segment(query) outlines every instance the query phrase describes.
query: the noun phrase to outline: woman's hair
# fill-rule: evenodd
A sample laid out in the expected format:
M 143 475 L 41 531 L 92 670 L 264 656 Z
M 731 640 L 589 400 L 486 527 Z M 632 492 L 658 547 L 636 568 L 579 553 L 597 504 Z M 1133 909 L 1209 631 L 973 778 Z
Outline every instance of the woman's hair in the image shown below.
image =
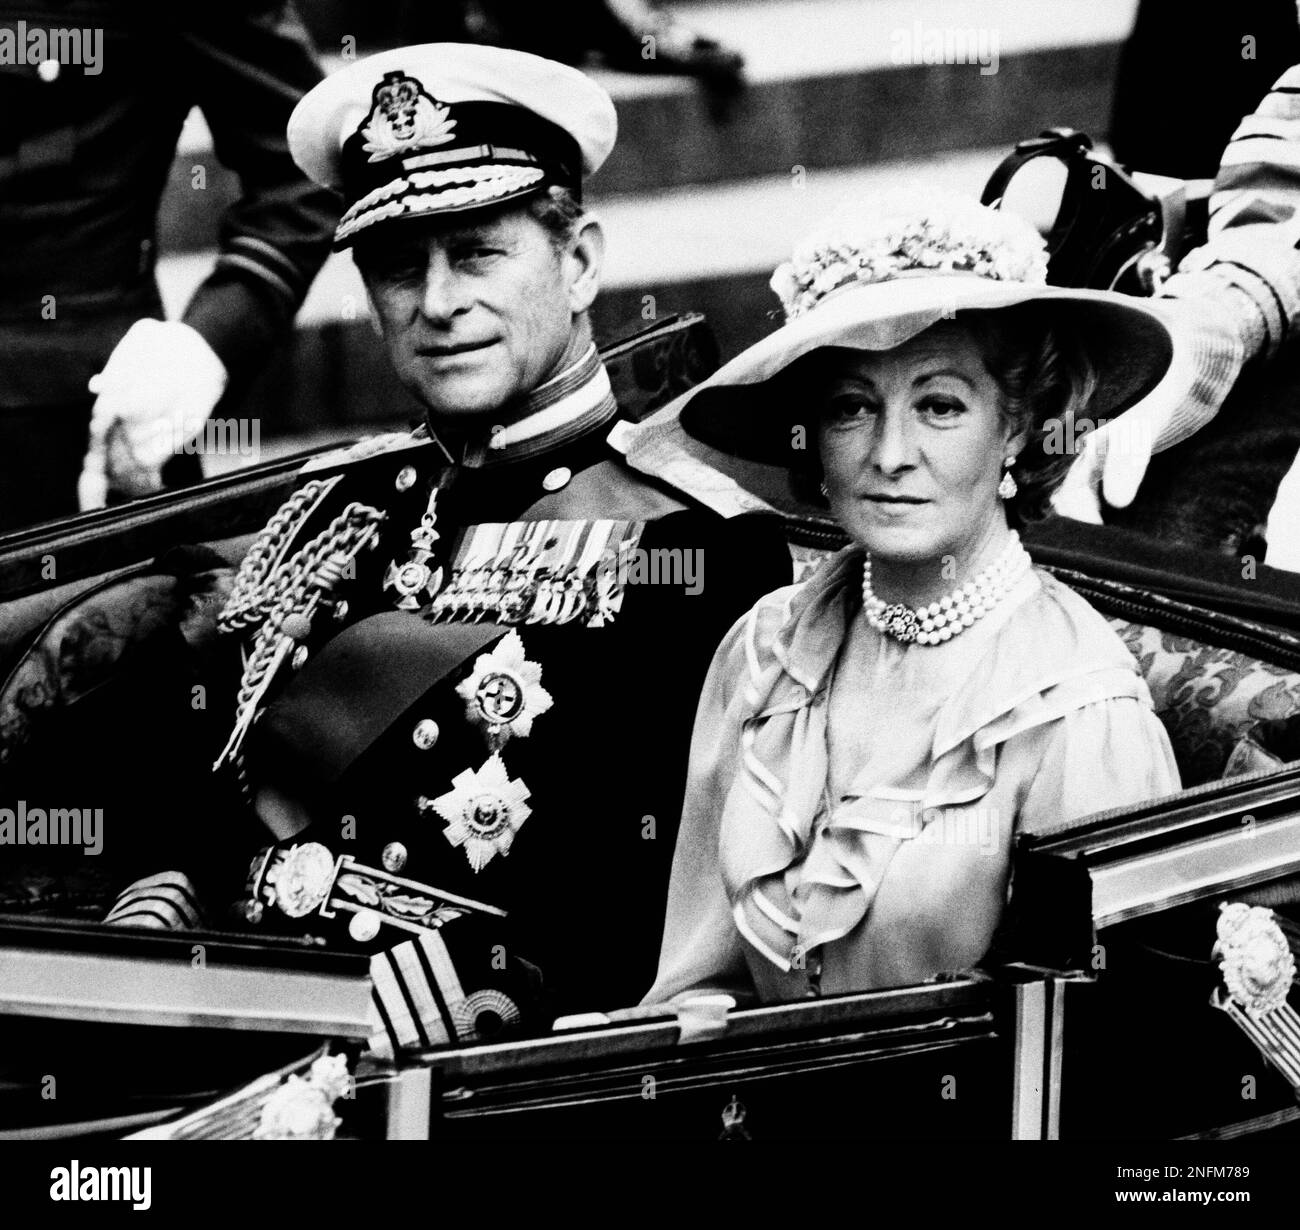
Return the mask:
M 1098 381 L 1092 360 L 1045 304 L 1036 304 L 991 311 L 962 312 L 958 318 L 979 346 L 984 363 L 1002 395 L 1004 416 L 1016 431 L 1026 429 L 1026 440 L 1011 471 L 1018 487 L 1016 496 L 1004 503 L 1008 520 L 1013 529 L 1043 518 L 1048 513 L 1050 500 L 1076 457 L 1068 442 L 1076 437 L 1068 426 L 1072 418 L 1088 405 Z M 810 464 L 792 473 L 794 493 L 807 502 L 826 504 L 820 490 L 822 475 L 818 449 L 810 448 L 803 453 Z M 816 438 L 816 422 L 807 423 L 809 438 Z
M 1066 425 L 1089 404 L 1098 382 L 1092 360 L 1078 342 L 1044 304 L 1024 305 L 994 313 L 972 312 L 962 318 L 981 349 L 986 367 L 1003 395 L 1003 413 L 1016 430 L 1026 429 L 1026 441 L 1011 470 L 1019 491 L 1006 504 L 1008 520 L 1013 528 L 1042 519 L 1049 511 L 1050 498 L 1063 481 L 1076 455 L 1066 442 L 1076 438 Z

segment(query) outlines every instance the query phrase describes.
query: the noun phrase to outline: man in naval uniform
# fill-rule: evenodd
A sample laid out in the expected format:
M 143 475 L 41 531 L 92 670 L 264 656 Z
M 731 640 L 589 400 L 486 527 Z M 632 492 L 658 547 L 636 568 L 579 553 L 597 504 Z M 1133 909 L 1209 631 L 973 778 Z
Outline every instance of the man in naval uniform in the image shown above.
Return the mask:
M 253 862 L 241 911 L 261 929 L 295 925 L 371 951 L 378 1023 L 397 1047 L 484 1036 L 520 1017 L 631 1004 L 653 974 L 696 699 L 715 645 L 760 595 L 788 582 L 791 563 L 778 527 L 756 518 L 724 519 L 627 467 L 606 441 L 620 417 L 586 314 L 598 290 L 604 242 L 599 222 L 580 207 L 582 178 L 598 169 L 615 142 L 615 113 L 606 92 L 576 70 L 520 52 L 440 43 L 386 52 L 345 68 L 307 94 L 289 123 L 291 152 L 310 178 L 345 195 L 336 244 L 353 250 L 394 368 L 427 409 L 428 427 L 318 463 L 245 557 L 219 626 L 242 651 L 242 676 L 217 759 L 219 778 L 235 782 L 273 841 Z M 201 859 L 147 877 L 124 892 L 109 919 L 146 925 L 197 924 L 203 903 L 237 898 L 203 883 Z

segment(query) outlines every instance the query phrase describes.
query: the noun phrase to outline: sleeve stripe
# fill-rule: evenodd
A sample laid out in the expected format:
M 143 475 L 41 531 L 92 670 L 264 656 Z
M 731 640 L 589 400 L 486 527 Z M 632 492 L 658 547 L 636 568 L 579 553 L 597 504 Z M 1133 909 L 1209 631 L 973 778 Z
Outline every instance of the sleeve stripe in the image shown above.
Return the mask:
M 120 894 L 105 921 L 112 921 L 130 914 L 143 904 L 162 905 L 174 912 L 179 922 L 168 925 L 190 928 L 200 925 L 203 913 L 187 880 L 182 884 L 159 876 L 130 886 Z
M 1221 163 L 1223 168 L 1253 163 L 1264 164 L 1273 167 L 1300 168 L 1300 149 L 1290 141 L 1276 141 L 1272 138 L 1252 136 L 1247 139 L 1229 144 L 1225 149 Z M 1259 148 L 1262 141 L 1268 143 L 1264 149 Z
M 157 913 L 157 907 L 166 907 L 172 911 L 176 919 L 168 925 L 172 927 L 193 927 L 196 920 L 185 911 L 172 899 L 162 894 L 139 894 L 120 903 L 110 913 L 108 919 L 113 920 L 128 916 L 147 908 L 148 912 Z
M 379 1058 L 392 1058 L 396 1045 L 396 1030 L 386 1008 L 377 984 L 372 986 L 372 1027 L 378 1025 L 372 1031 L 368 1048 Z M 372 971 L 374 963 L 372 958 Z
M 166 901 L 179 911 L 197 917 L 201 912 L 196 902 L 178 886 L 160 885 L 155 887 L 143 887 L 130 890 L 117 898 L 116 905 L 126 905 L 135 900 L 159 900 Z
M 151 917 L 156 919 L 168 930 L 175 930 L 179 929 L 173 921 L 168 919 L 154 910 L 146 909 L 137 909 L 109 915 L 104 921 L 118 923 L 128 922 L 136 918 Z
M 199 905 L 197 893 L 188 876 L 179 871 L 168 871 L 148 876 L 135 881 L 129 885 L 118 894 L 119 899 L 130 893 L 148 888 L 161 887 L 173 889 L 183 895 L 198 911 Z
M 1241 132 L 1231 138 L 1228 144 L 1233 145 L 1248 140 L 1267 140 L 1280 141 L 1289 139 L 1290 134 L 1260 131 L 1254 132 Z
M 235 235 L 228 241 L 227 248 L 242 247 L 251 250 L 252 255 L 260 257 L 278 266 L 282 275 L 288 280 L 301 284 L 305 281 L 301 271 L 285 254 L 268 242 L 252 235 Z
M 412 942 L 412 957 L 418 964 L 421 978 L 431 993 L 449 1042 L 457 1038 L 456 1022 L 450 1006 L 463 1002 L 465 996 L 450 956 L 439 933 L 433 932 Z
M 243 254 L 246 259 L 260 261 L 271 273 L 277 273 L 287 285 L 296 287 L 295 294 L 301 297 L 307 290 L 310 281 L 288 257 L 271 244 L 253 235 L 234 235 L 226 245 L 224 255 L 231 255 L 236 248 L 244 248 Z
M 392 958 L 392 952 L 388 951 L 374 955 L 371 962 L 372 974 L 376 993 L 381 997 L 392 1025 L 392 1035 L 396 1046 L 429 1046 L 428 1039 L 418 1019 L 418 1015 Z
M 427 964 L 421 965 L 421 952 L 417 941 L 411 940 L 398 945 L 388 953 L 397 968 L 398 981 L 417 1015 L 417 1022 L 421 1035 L 428 1039 L 425 1045 L 438 1045 L 451 1041 L 455 1036 L 441 996 L 432 977 L 426 973 Z
M 226 252 L 221 255 L 217 262 L 217 269 L 233 267 L 251 273 L 261 280 L 269 284 L 284 299 L 291 305 L 296 307 L 300 296 L 287 282 L 276 273 L 261 263 L 238 253 Z

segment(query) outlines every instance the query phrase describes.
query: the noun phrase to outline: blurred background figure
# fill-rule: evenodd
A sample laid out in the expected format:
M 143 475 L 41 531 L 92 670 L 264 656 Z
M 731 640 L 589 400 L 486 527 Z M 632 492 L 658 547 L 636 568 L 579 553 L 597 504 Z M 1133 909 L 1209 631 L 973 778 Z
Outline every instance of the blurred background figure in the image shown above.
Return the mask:
M 159 488 L 165 480 L 192 481 L 201 475 L 197 455 L 181 452 L 228 390 L 238 391 L 284 334 L 326 254 L 337 215 L 335 199 L 303 178 L 289 157 L 283 132 L 292 106 L 321 76 L 310 41 L 291 4 L 278 0 L 250 0 L 155 11 L 111 0 L 72 7 L 52 1 L 0 6 L 0 28 L 34 30 L 84 32 L 97 63 L 23 62 L 0 66 L 0 269 L 0 349 L 0 530 L 77 511 L 79 474 L 86 507 Z M 220 161 L 238 175 L 242 192 L 222 213 L 215 264 L 178 319 L 165 322 L 156 276 L 158 213 L 182 127 L 192 106 L 202 108 Z M 206 188 L 206 177 L 176 166 L 195 195 Z
M 451 0 L 439 4 L 423 0 L 398 0 L 378 13 L 350 0 L 308 0 L 319 27 L 351 34 L 367 46 L 385 46 L 433 41 L 473 42 L 521 50 L 577 66 L 595 62 L 616 70 L 634 73 L 675 73 L 695 76 L 726 91 L 740 85 L 744 59 L 738 51 L 693 28 L 692 23 L 658 0 L 571 0 L 560 10 L 531 0 Z
M 1222 152 L 1244 116 L 1250 114 L 1284 71 L 1300 61 L 1300 27 L 1295 0 L 1242 0 L 1198 6 L 1194 20 L 1162 0 L 1139 0 L 1132 30 L 1119 59 L 1109 140 L 1116 158 L 1125 165 L 1148 172 L 1188 179 L 1215 177 Z
M 566 6 L 566 21 L 556 22 L 552 11 L 527 0 L 461 0 L 463 38 L 524 50 L 577 65 L 594 56 L 608 67 L 629 72 L 685 73 L 726 88 L 739 85 L 744 61 L 740 53 L 692 29 L 664 5 L 650 0 L 579 0 Z
M 1246 270 L 1260 267 L 1271 242 L 1294 247 L 1300 228 L 1286 240 L 1279 229 L 1300 217 L 1294 170 L 1300 145 L 1300 73 L 1289 71 L 1300 62 L 1300 25 L 1294 0 L 1250 0 L 1201 7 L 1194 21 L 1178 18 L 1167 4 L 1140 0 L 1132 30 L 1119 59 L 1110 137 L 1116 159 L 1132 168 L 1182 179 L 1215 179 L 1212 203 L 1219 224 L 1235 230 L 1239 259 Z M 1300 355 L 1273 335 L 1262 348 L 1270 362 L 1249 364 L 1237 380 L 1220 388 L 1221 410 L 1196 433 L 1153 458 L 1138 488 L 1105 514 L 1107 520 L 1165 540 L 1265 561 L 1276 567 L 1300 569 L 1300 473 L 1283 480 L 1300 447 Z M 1294 310 L 1290 289 L 1275 277 L 1267 280 L 1285 318 Z M 1285 319 L 1269 332 L 1288 329 Z

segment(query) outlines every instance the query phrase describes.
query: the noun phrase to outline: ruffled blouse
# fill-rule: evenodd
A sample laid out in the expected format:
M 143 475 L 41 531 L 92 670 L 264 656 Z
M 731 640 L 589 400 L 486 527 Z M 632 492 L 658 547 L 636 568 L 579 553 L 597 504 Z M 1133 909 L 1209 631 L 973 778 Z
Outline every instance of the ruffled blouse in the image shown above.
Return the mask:
M 1180 787 L 1171 747 L 1131 656 L 1104 620 L 1082 598 L 1047 574 L 1032 569 L 984 619 L 942 646 L 905 645 L 869 630 L 873 686 L 860 700 L 869 751 L 837 798 L 828 788 L 827 712 L 832 680 L 850 619 L 860 618 L 861 551 L 851 547 L 831 559 L 807 582 L 768 594 L 735 626 L 716 653 L 696 714 L 684 811 L 675 854 L 658 976 L 644 1002 L 661 1002 L 687 992 L 715 990 L 767 1000 L 806 996 L 810 969 L 819 961 L 822 993 L 903 985 L 976 964 L 988 950 L 1007 892 L 1013 834 L 1174 792 Z

